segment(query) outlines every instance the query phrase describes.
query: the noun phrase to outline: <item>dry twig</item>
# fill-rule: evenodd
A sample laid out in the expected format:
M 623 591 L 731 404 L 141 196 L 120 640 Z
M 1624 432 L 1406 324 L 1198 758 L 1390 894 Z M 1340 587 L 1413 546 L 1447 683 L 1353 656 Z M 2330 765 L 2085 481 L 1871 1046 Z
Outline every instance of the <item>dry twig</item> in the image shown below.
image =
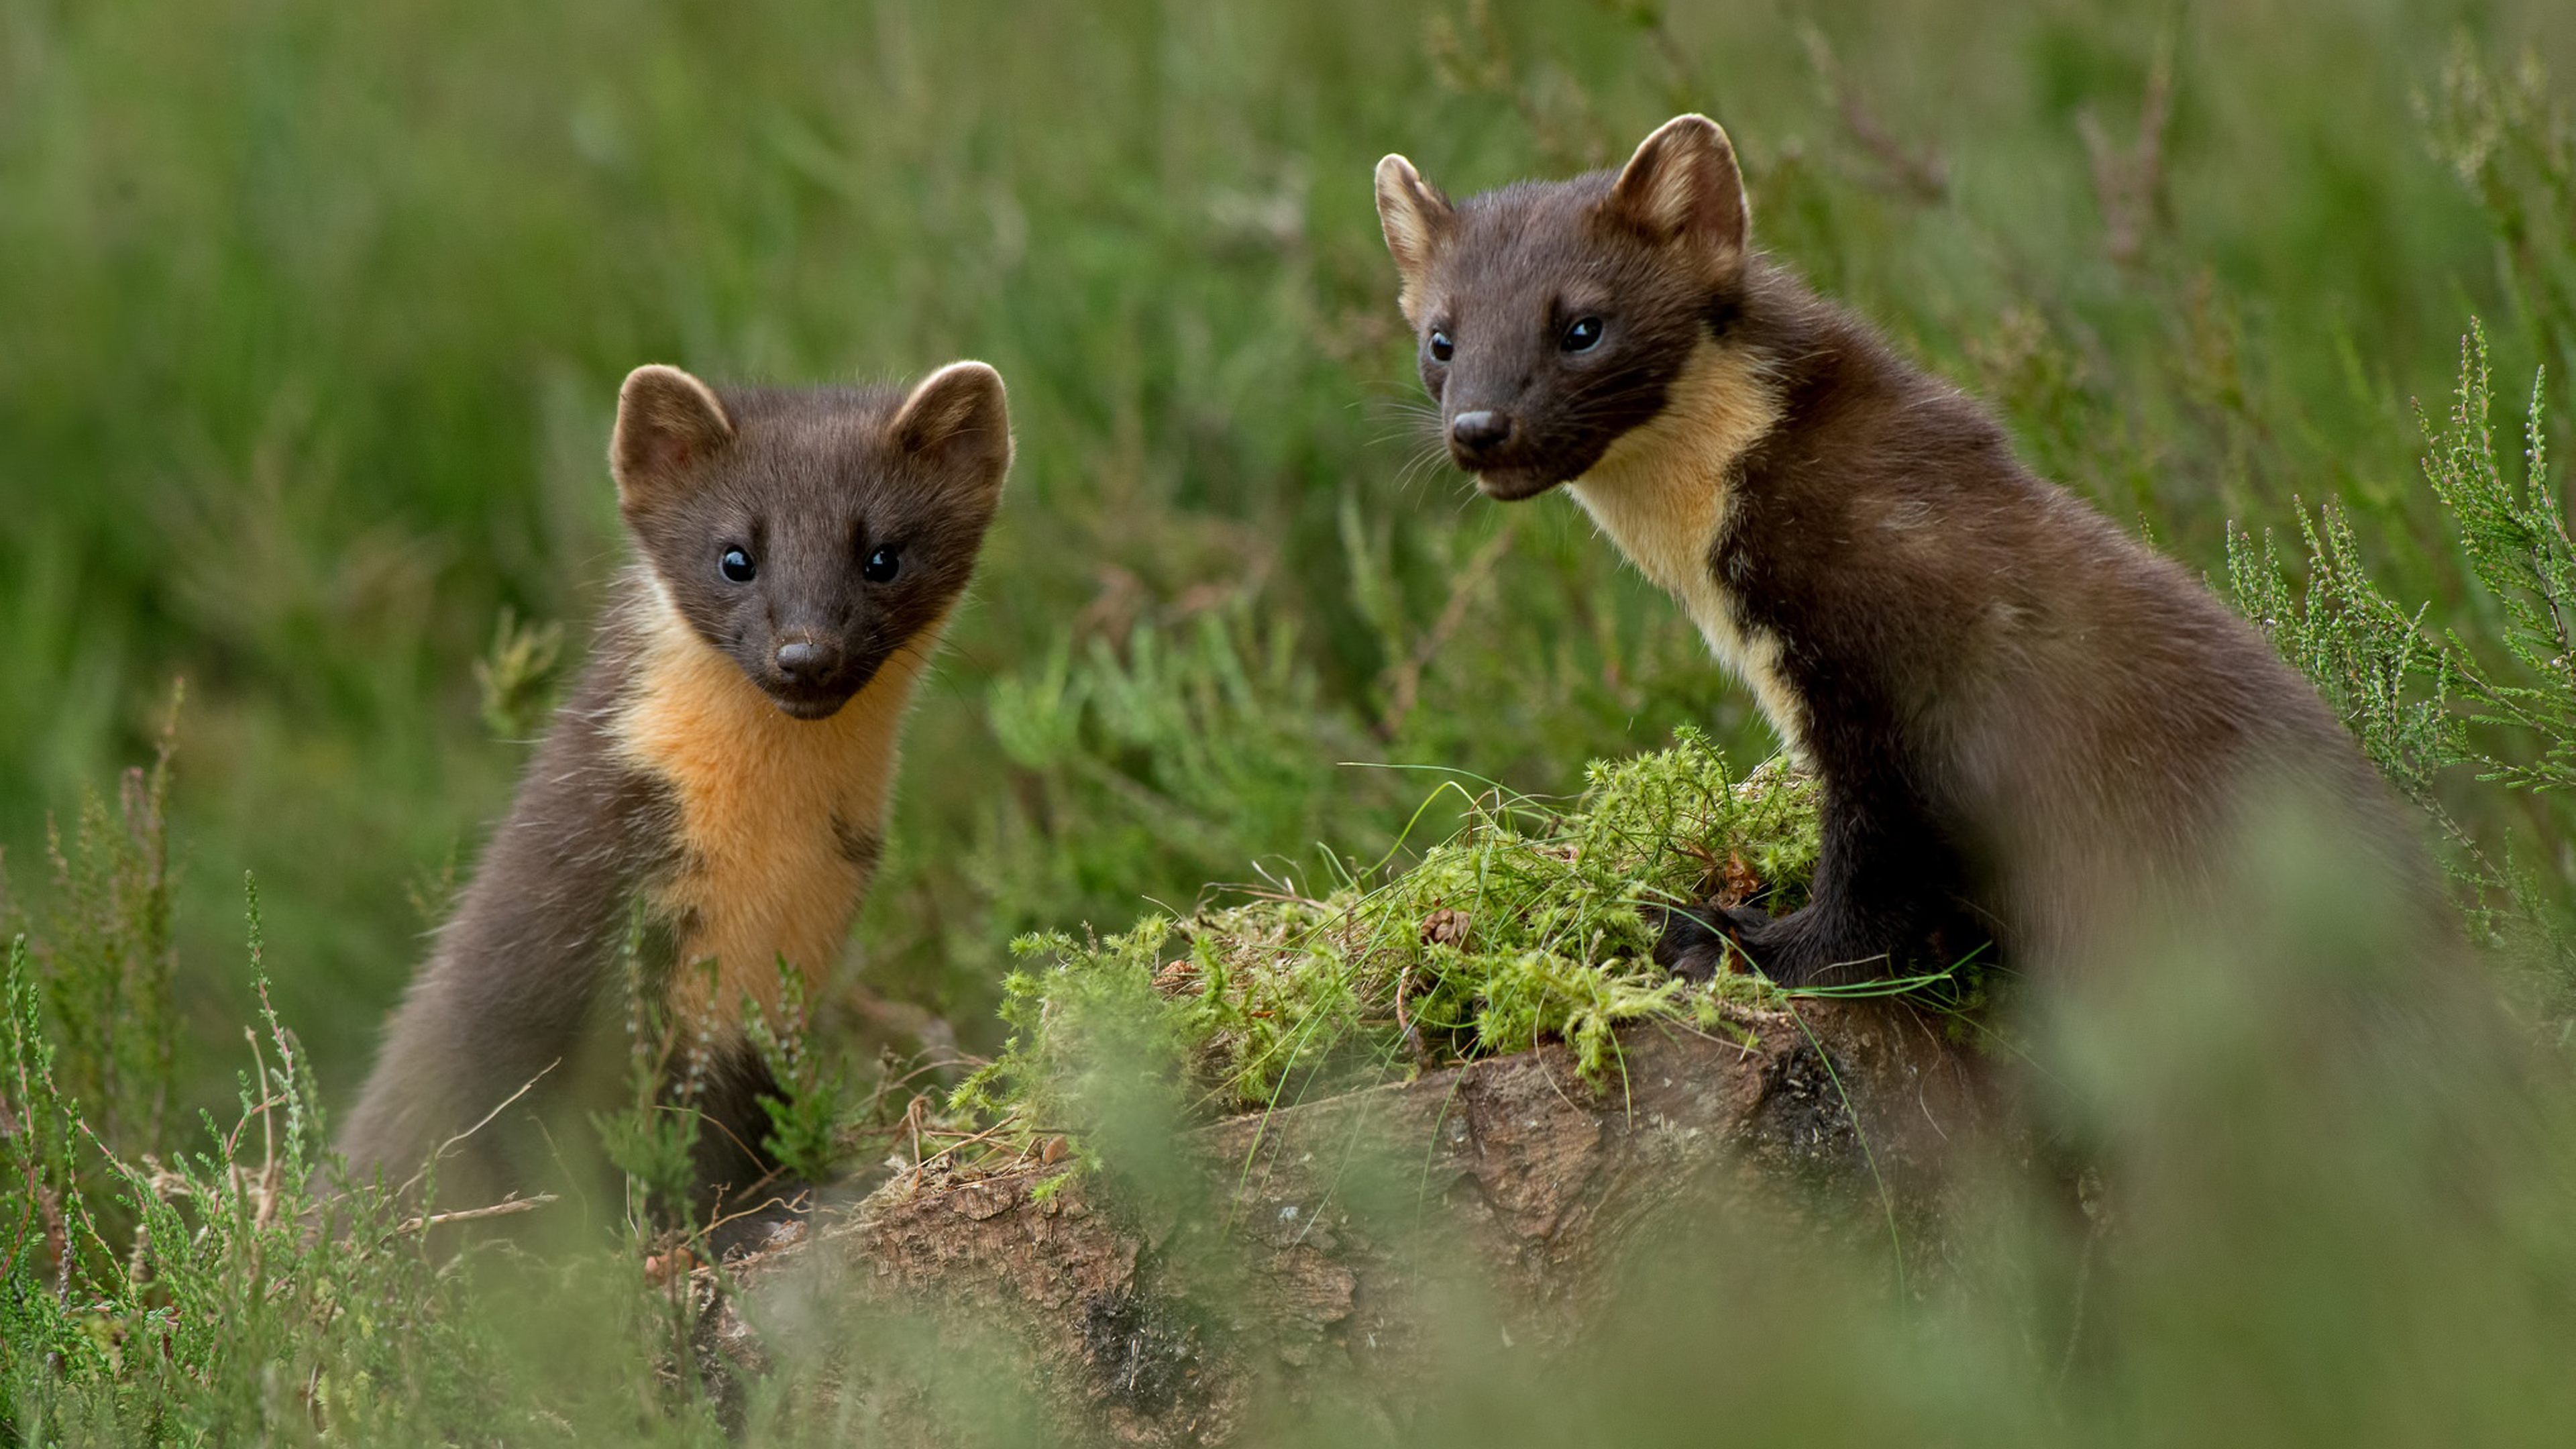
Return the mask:
M 1462 625 L 1474 597 L 1509 548 L 1515 536 L 1515 525 L 1507 524 L 1478 549 L 1454 581 L 1450 598 L 1432 628 L 1421 637 L 1411 655 L 1389 672 L 1389 705 L 1374 730 L 1380 741 L 1393 739 L 1416 705 L 1424 671 Z
M 1843 69 L 1821 31 L 1812 25 L 1803 28 L 1803 39 L 1821 85 L 1850 137 L 1881 166 L 1888 187 L 1927 205 L 1945 200 L 1948 194 L 1947 162 L 1931 143 L 1910 152 L 1881 123 Z
M 2164 180 L 2163 145 L 2171 118 L 2173 46 L 2170 36 L 2156 50 L 2142 99 L 2138 135 L 2134 145 L 2123 148 L 2112 143 L 2090 106 L 2079 113 L 2075 121 L 2088 153 L 2097 201 L 2105 223 L 2104 249 L 2111 259 L 2122 266 L 2134 265 L 2143 254 L 2146 237 L 2160 211 Z
M 452 1223 L 501 1217 L 525 1213 L 556 1201 L 557 1194 L 541 1193 L 529 1198 L 512 1197 L 483 1207 L 434 1213 L 405 1219 L 394 1227 L 395 1234 L 404 1235 L 426 1231 L 430 1228 Z

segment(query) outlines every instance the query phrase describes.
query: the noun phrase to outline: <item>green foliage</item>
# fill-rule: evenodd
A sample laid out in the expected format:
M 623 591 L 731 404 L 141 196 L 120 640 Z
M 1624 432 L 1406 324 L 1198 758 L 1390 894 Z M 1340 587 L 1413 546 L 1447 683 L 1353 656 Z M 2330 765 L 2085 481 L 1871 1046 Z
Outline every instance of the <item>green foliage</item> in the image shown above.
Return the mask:
M 2423 636 L 2420 611 L 2410 616 L 2370 580 L 2347 511 L 2328 501 L 2313 520 L 2302 514 L 2299 522 L 2308 565 L 2304 592 L 2294 588 L 2290 569 L 2268 531 L 2259 549 L 2249 536 L 2230 529 L 2229 577 L 2238 609 L 2259 626 L 2346 722 L 2380 772 L 2420 805 L 2439 811 L 2433 787 L 2437 772 L 2461 759 L 2466 748 L 2463 721 L 2448 706 L 2449 672 L 2436 644 Z
M 206 1114 L 202 1139 L 176 1156 L 122 1153 L 92 1125 L 69 1084 L 98 1079 L 98 1039 L 54 1040 L 43 1022 L 36 962 L 61 950 L 11 943 L 0 1020 L 0 1436 L 25 1444 L 396 1443 L 563 1437 L 633 1440 L 641 1408 L 655 1426 L 646 1435 L 714 1445 L 723 1437 L 693 1376 L 636 1377 L 636 1364 L 676 1360 L 687 1340 L 690 1301 L 644 1283 L 632 1240 L 580 1248 L 549 1264 L 472 1249 L 385 1195 L 335 1185 L 320 1091 L 303 1047 L 270 1006 L 260 904 L 255 890 L 248 897 L 250 980 L 257 1020 L 231 1115 Z
M 791 1179 L 818 1184 L 835 1180 L 845 1165 L 855 1103 L 848 1065 L 813 1035 L 804 976 L 781 959 L 778 963 L 779 1003 L 776 1022 L 754 1001 L 746 1001 L 745 1026 L 749 1039 L 784 1095 L 762 1100 L 773 1129 L 763 1144 Z
M 2447 663 L 2480 722 L 2520 732 L 2519 749 L 2537 752 L 2524 758 L 2479 756 L 2489 778 L 2532 789 L 2576 787 L 2576 636 L 2571 636 L 2570 616 L 2576 616 L 2576 547 L 2569 540 L 2560 490 L 2548 475 L 2542 386 L 2545 374 L 2535 374 L 2526 430 L 2525 468 L 2518 486 L 2498 459 L 2488 419 L 2492 395 L 2484 330 L 2463 341 L 2460 383 L 2446 429 L 2424 428 L 2435 440 L 2425 473 L 2457 524 L 2459 540 L 2475 578 L 2504 613 L 2501 641 L 2522 681 L 2485 665 L 2456 633 L 2448 638 Z
M 2466 35 L 2457 38 L 2432 90 L 2416 95 L 2416 108 L 2426 125 L 2431 149 L 2475 196 L 2498 240 L 2506 277 L 2524 304 L 2523 319 L 2553 341 L 2563 365 L 2576 360 L 2576 114 L 2552 82 L 2538 47 L 2525 47 L 2510 66 L 2490 64 Z
M 1187 1064 L 1196 1033 L 1193 1010 L 1165 999 L 1156 987 L 1155 961 L 1173 926 L 1169 918 L 1150 914 L 1124 935 L 1078 941 L 1063 933 L 1032 934 L 1011 943 L 1015 956 L 1050 960 L 1036 973 L 1017 969 L 1005 983 L 1002 1017 L 1012 1034 L 999 1056 L 966 1079 L 951 1095 L 950 1108 L 985 1114 L 1023 1143 L 1040 1134 L 1079 1128 L 1082 1153 L 1091 1164 L 1108 1166 L 1128 1183 L 1181 1183 L 1188 1177 L 1178 1131 L 1191 1117 Z
M 47 937 L 34 958 L 46 1022 L 63 1047 L 64 1087 L 108 1143 L 123 1152 L 151 1152 L 162 1146 L 173 1084 L 177 1021 L 172 913 L 172 878 L 166 810 L 181 695 L 175 688 L 152 766 L 123 773 L 113 808 L 94 791 L 84 791 L 72 841 L 49 827 L 47 843 L 53 878 Z
M 1428 534 L 1398 516 L 1367 521 L 1346 494 L 1337 521 L 1355 610 L 1376 642 L 1373 676 L 1362 691 L 1337 694 L 1308 660 L 1298 635 L 1238 593 L 1129 625 L 1120 649 L 1104 637 L 1060 636 L 1043 662 L 995 681 L 986 720 L 1012 770 L 1009 791 L 987 806 L 972 864 L 986 903 L 983 929 L 1020 931 L 1127 919 L 1145 902 L 1173 912 L 1213 883 L 1257 879 L 1294 891 L 1308 875 L 1340 868 L 1328 848 L 1369 856 L 1424 825 L 1400 775 L 1374 766 L 1491 767 L 1494 778 L 1563 779 L 1563 759 L 1620 743 L 1639 718 L 1729 720 L 1741 737 L 1750 714 L 1707 665 L 1704 646 L 1668 601 L 1615 599 L 1618 564 L 1585 529 L 1507 521 Z M 1458 816 L 1464 795 L 1434 805 L 1435 822 Z
M 1466 801 L 1466 824 L 1407 868 L 1372 872 L 1318 898 L 1273 889 L 1177 923 L 1155 915 L 1122 935 L 1079 942 L 1062 932 L 1025 938 L 1014 949 L 1049 964 L 1007 981 L 1005 1015 L 1015 1034 L 998 1060 L 961 1089 L 959 1101 L 996 1111 L 1027 1103 L 1033 1131 L 1085 1126 L 1133 1107 L 1105 1110 L 1097 1098 L 1132 1081 L 1179 1093 L 1163 1113 L 1269 1107 L 1448 1062 L 1567 1041 L 1588 1076 L 1614 1068 L 1618 1027 L 1650 1018 L 1715 1026 L 1718 1002 L 1773 999 L 1766 983 L 1733 975 L 1701 988 L 1665 977 L 1650 961 L 1654 933 L 1642 909 L 1733 889 L 1785 910 L 1800 902 L 1817 846 L 1813 784 L 1774 763 L 1737 785 L 1701 733 L 1685 730 L 1671 750 L 1588 767 L 1586 794 L 1564 813 L 1496 789 L 1477 796 L 1454 782 L 1441 789 Z
M 12 1189 L 6 1280 L 13 1286 L 40 1281 L 50 1261 L 56 1290 L 66 1293 L 85 1253 L 103 1247 L 90 1228 L 73 1154 L 79 1128 L 76 1103 L 61 1088 L 54 1073 L 58 1051 L 45 1032 L 26 939 L 19 935 L 9 943 L 6 983 L 8 1077 L 0 1086 L 0 1164 Z M 13 1316 L 30 1311 L 27 1294 L 12 1290 L 6 1307 Z M 5 1339 L 28 1342 L 15 1330 Z
M 2460 556 L 2500 625 L 2492 631 L 2503 657 L 2477 649 L 2456 629 L 2436 636 L 2423 625 L 2429 605 L 2408 612 L 2371 579 L 2346 511 L 2330 501 L 2301 523 L 2306 582 L 2294 590 L 2291 567 L 2267 535 L 2259 552 L 2249 537 L 2231 533 L 2228 569 L 2238 602 L 2344 717 L 2381 771 L 2436 818 L 2452 845 L 2452 866 L 2471 887 L 2516 895 L 2523 915 L 2557 908 L 2537 878 L 2504 865 L 2449 808 L 2436 787 L 2440 772 L 2456 764 L 2475 765 L 2480 778 L 2539 793 L 2576 787 L 2576 642 L 2568 631 L 2576 610 L 2576 546 L 2569 541 L 2560 489 L 2548 472 L 2544 388 L 2536 375 L 2524 432 L 2524 465 L 2517 471 L 2500 459 L 2488 419 L 2492 398 L 2488 340 L 2481 325 L 2463 339 L 2455 402 L 2443 426 L 2421 421 L 2431 445 L 2422 469 L 2450 522 Z M 2553 821 L 2566 821 L 2564 797 L 2550 806 Z
M 254 898 L 251 917 L 261 1029 L 250 1037 L 253 1069 L 239 1079 L 238 1115 L 227 1128 L 208 1118 L 205 1144 L 172 1160 L 121 1157 L 86 1120 L 64 1081 L 92 1069 L 40 1036 L 26 944 L 13 947 L 7 981 L 6 1082 L 0 1084 L 0 1162 L 11 1182 L 0 1237 L 0 1422 L 21 1442 L 189 1442 L 298 1421 L 361 1440 L 422 1423 L 471 1423 L 472 1352 L 452 1329 L 459 1287 L 413 1246 L 418 1227 L 395 1224 L 381 1201 L 319 1197 L 310 1186 L 324 1147 L 318 1092 L 299 1046 L 267 1007 Z M 101 1212 L 108 1193 L 121 1211 L 112 1219 Z M 345 1233 L 314 1234 L 325 1219 Z
M 673 1010 L 654 989 L 661 978 L 646 962 L 648 933 L 640 909 L 632 918 L 623 957 L 628 1041 L 625 1102 L 590 1117 L 611 1165 L 628 1179 L 631 1229 L 686 1240 L 705 1225 L 688 1220 L 696 1151 L 709 1125 L 701 1107 L 718 1043 L 707 1026 Z M 880 1063 L 874 1091 L 864 1091 L 843 1044 L 816 1032 L 803 974 L 781 959 L 775 963 L 779 988 L 774 1012 L 749 995 L 739 1003 L 745 1036 L 781 1091 L 761 1100 L 771 1128 L 762 1143 L 790 1182 L 824 1184 L 841 1180 L 861 1145 L 887 1135 L 882 1119 L 897 1075 L 892 1063 Z M 715 988 L 714 962 L 686 968 L 706 972 L 710 991 Z
M 1098 638 L 1079 654 L 1061 638 L 1039 670 L 995 683 L 989 718 L 1002 752 L 1029 787 L 998 802 L 1002 817 L 986 836 L 977 867 L 1002 924 L 1024 928 L 1057 921 L 1125 918 L 1152 882 L 1216 879 L 1282 847 L 1301 852 L 1321 836 L 1328 809 L 1351 810 L 1349 774 L 1335 765 L 1361 751 L 1358 735 L 1319 701 L 1314 673 L 1297 655 L 1293 630 L 1259 625 L 1248 609 L 1210 611 L 1171 631 L 1139 625 L 1129 636 L 1124 658 Z
M 711 989 L 717 972 L 713 959 L 656 972 L 647 961 L 647 942 L 652 933 L 641 903 L 632 908 L 620 961 L 625 1000 L 627 1099 L 615 1109 L 590 1114 L 609 1161 L 627 1179 L 631 1222 L 640 1232 L 650 1224 L 686 1222 L 694 1183 L 694 1152 L 705 1123 L 697 1104 L 703 1095 L 714 1044 L 669 1006 L 665 994 L 678 971 L 703 971 Z
M 530 739 L 543 728 L 553 703 L 551 695 L 562 661 L 564 631 L 560 621 L 540 625 L 522 622 L 506 607 L 496 622 L 494 636 L 484 655 L 474 662 L 473 675 L 480 694 L 482 721 L 498 738 Z

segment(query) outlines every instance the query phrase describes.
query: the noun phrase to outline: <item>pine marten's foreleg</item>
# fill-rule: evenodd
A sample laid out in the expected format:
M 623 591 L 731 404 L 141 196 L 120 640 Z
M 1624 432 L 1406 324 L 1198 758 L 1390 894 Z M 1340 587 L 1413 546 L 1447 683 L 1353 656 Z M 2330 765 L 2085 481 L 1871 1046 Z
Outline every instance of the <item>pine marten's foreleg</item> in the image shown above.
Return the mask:
M 692 1200 L 693 1220 L 711 1225 L 710 1244 L 720 1259 L 738 1248 L 758 1248 L 778 1224 L 801 1215 L 811 1207 L 811 1185 L 782 1166 L 768 1146 L 774 1127 L 768 1103 L 786 1100 L 787 1094 L 756 1047 L 746 1040 L 719 1050 L 707 1070 L 697 1107 L 702 1114 L 693 1159 L 696 1188 Z
M 1949 864 L 1961 855 L 1901 781 L 1885 778 L 1860 787 L 1836 787 L 1829 778 L 1823 792 L 1819 854 L 1807 905 L 1775 917 L 1753 905 L 1709 903 L 1664 909 L 1655 960 L 1678 976 L 1703 981 L 1725 966 L 1731 949 L 1777 985 L 1812 986 L 1876 979 L 1946 966 L 1958 948 L 1978 937 L 1961 902 L 1962 888 Z

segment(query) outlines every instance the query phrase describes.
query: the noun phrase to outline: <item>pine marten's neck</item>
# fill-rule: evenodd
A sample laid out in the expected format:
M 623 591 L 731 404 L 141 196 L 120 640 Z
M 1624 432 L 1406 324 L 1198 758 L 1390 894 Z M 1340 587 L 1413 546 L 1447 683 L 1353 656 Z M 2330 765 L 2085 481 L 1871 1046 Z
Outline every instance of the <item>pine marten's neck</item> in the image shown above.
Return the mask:
M 636 654 L 610 734 L 623 761 L 669 788 L 677 808 L 675 866 L 648 887 L 648 905 L 673 927 L 679 954 L 670 1000 L 682 1020 L 698 1012 L 731 1021 L 746 996 L 776 1020 L 781 958 L 811 985 L 833 965 L 874 870 L 895 774 L 902 721 L 941 624 L 934 624 L 896 650 L 868 683 L 829 719 L 802 722 L 788 716 L 681 616 L 657 581 L 647 578 L 634 592 Z
M 1803 709 L 1779 667 L 1779 636 L 1750 627 L 1713 565 L 1745 458 L 1784 422 L 1784 393 L 1764 352 L 1740 343 L 1703 340 L 1669 386 L 1661 412 L 1619 438 L 1569 490 L 1598 526 L 1645 575 L 1675 597 L 1701 631 L 1713 652 L 1752 687 L 1772 724 L 1792 751 L 1803 749 Z

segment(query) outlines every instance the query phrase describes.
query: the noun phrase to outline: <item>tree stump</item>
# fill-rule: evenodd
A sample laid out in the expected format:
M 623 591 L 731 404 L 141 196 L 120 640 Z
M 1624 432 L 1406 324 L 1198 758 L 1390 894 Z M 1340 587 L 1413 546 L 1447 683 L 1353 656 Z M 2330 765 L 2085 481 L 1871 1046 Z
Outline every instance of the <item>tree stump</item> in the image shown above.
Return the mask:
M 1929 1014 L 1901 1000 L 1871 999 L 1729 1013 L 1738 1037 L 1666 1027 L 1633 1029 L 1611 1079 L 1587 1085 L 1561 1046 L 1429 1072 L 1414 1080 L 1208 1124 L 1190 1136 L 1199 1168 L 1186 1183 L 1123 1191 L 1112 1173 L 1075 1175 L 1031 1157 L 977 1176 L 935 1158 L 900 1174 L 850 1210 L 818 1214 L 800 1240 L 736 1265 L 727 1291 L 710 1293 L 700 1340 L 710 1368 L 758 1376 L 782 1358 L 808 1359 L 827 1323 L 895 1313 L 918 1334 L 998 1362 L 1032 1392 L 1046 1433 L 1061 1442 L 1143 1445 L 1225 1444 L 1261 1409 L 1308 1398 L 1319 1386 L 1399 1411 L 1428 1333 L 1454 1331 L 1459 1314 L 1484 1316 L 1501 1343 L 1570 1344 L 1604 1307 L 1618 1266 L 1656 1233 L 1736 1202 L 1781 1212 L 1812 1237 L 1896 1232 L 1913 1259 L 1942 1256 L 1939 1202 L 1950 1139 L 1978 1133 L 1987 1117 L 1987 1069 Z M 796 1388 L 849 1411 L 848 1395 L 865 1396 L 867 1420 L 899 1441 L 948 1442 L 943 1406 L 856 1342 Z

